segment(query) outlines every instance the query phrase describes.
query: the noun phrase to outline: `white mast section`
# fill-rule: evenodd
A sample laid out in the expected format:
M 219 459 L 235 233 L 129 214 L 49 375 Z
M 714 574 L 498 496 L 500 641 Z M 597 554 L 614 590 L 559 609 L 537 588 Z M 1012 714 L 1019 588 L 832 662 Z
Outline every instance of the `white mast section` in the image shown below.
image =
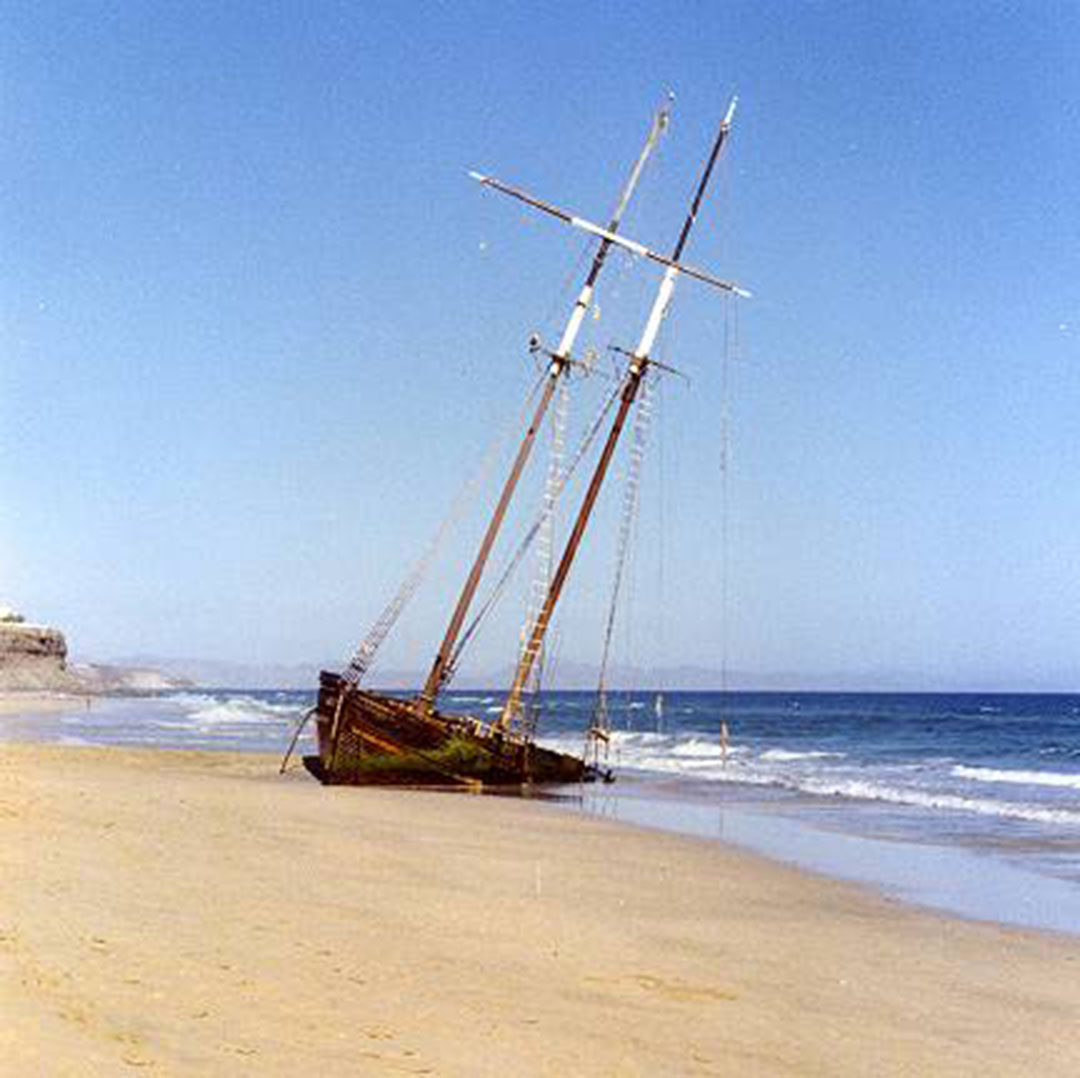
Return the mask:
M 644 147 L 636 162 L 620 196 L 619 201 L 611 217 L 611 223 L 607 229 L 597 229 L 594 233 L 604 239 L 608 245 L 620 241 L 615 231 L 638 183 L 648 158 L 658 142 L 660 136 L 667 128 L 670 116 L 669 105 L 665 105 L 655 116 Z M 593 297 L 594 291 L 594 275 L 590 274 L 589 279 L 584 283 L 553 357 L 555 363 L 569 357 Z M 469 172 L 470 177 L 481 179 L 479 173 Z M 486 184 L 498 190 L 497 181 Z

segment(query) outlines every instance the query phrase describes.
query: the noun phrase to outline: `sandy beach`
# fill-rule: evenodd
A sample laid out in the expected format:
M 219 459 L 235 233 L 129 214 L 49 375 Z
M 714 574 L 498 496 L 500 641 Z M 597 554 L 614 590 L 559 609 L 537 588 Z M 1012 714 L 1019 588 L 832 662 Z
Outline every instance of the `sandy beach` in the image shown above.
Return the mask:
M 17 692 L 9 691 L 0 691 L 0 715 L 5 715 L 53 712 L 87 707 L 88 699 L 86 695 L 40 691 Z
M 639 830 L 520 799 L 403 791 L 323 789 L 298 770 L 280 778 L 267 756 L 6 745 L 0 748 L 0 1070 L 6 1077 L 112 1075 L 140 1069 L 159 1075 L 706 1075 L 1073 1075 L 1080 1072 L 1080 940 L 941 918 L 711 842 Z

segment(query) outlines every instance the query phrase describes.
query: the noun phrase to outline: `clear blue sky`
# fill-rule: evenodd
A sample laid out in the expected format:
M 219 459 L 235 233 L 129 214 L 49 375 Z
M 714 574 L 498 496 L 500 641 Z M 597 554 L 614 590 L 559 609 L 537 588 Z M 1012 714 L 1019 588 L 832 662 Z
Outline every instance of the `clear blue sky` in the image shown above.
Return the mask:
M 555 335 L 581 268 L 582 239 L 468 182 L 464 170 L 481 167 L 597 219 L 606 215 L 664 88 L 678 94 L 671 130 L 626 228 L 645 241 L 670 247 L 701 159 L 731 92 L 741 95 L 736 131 L 688 258 L 747 284 L 756 296 L 738 310 L 739 354 L 724 365 L 728 304 L 706 288 L 682 282 L 663 355 L 693 379 L 664 385 L 649 466 L 623 660 L 665 666 L 689 663 L 815 683 L 1080 689 L 1080 233 L 1076 192 L 1080 166 L 1080 5 L 1073 3 L 697 3 L 657 4 L 55 3 L 8 0 L 0 56 L 0 598 L 66 630 L 78 655 L 100 659 L 141 652 L 273 661 L 337 659 L 350 651 L 443 515 L 469 463 L 520 401 L 535 373 L 522 345 L 533 327 Z M 616 481 L 569 601 L 559 647 L 567 657 L 595 660 L 608 586 Z M 464 533 L 386 656 L 390 665 L 422 667 L 436 643 L 473 529 Z M 656 275 L 619 258 L 602 281 L 594 344 L 632 344 Z M 514 605 L 477 644 L 475 670 L 509 662 L 520 612 Z M 579 424 L 604 390 L 597 379 L 574 388 Z M 720 415 L 732 424 L 725 499 Z M 662 559 L 664 615 L 656 614 Z

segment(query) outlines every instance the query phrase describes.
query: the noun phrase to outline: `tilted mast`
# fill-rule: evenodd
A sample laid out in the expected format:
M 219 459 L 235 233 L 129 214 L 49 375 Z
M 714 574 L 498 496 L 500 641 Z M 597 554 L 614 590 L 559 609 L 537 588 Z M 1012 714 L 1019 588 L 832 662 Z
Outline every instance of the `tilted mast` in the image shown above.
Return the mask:
M 666 268 L 639 343 L 633 354 L 620 399 L 620 405 L 587 490 L 561 560 L 548 589 L 544 603 L 533 625 L 521 655 L 509 695 L 496 725 L 506 730 L 521 710 L 521 697 L 543 643 L 550 621 L 582 539 L 628 414 L 650 363 L 650 355 L 663 320 L 669 308 L 678 275 L 686 270 L 679 263 L 715 165 L 730 129 L 736 105 L 734 98 L 721 124 L 689 211 L 670 259 L 655 256 L 652 260 L 664 263 Z M 736 293 L 746 294 L 729 282 L 722 282 L 695 271 L 694 276 Z
M 419 700 L 424 711 L 432 708 L 440 688 L 447 675 L 449 663 L 464 621 L 509 506 L 560 378 L 569 366 L 571 352 L 593 297 L 595 285 L 620 226 L 622 216 L 638 182 L 647 161 L 668 123 L 669 108 L 666 104 L 655 115 L 645 142 L 605 230 L 599 230 L 602 241 L 594 257 L 584 284 L 574 304 L 557 349 L 549 355 L 550 363 L 540 399 L 524 436 L 470 572 L 465 583 Z M 473 177 L 486 186 L 520 197 L 515 190 L 490 177 L 472 173 Z

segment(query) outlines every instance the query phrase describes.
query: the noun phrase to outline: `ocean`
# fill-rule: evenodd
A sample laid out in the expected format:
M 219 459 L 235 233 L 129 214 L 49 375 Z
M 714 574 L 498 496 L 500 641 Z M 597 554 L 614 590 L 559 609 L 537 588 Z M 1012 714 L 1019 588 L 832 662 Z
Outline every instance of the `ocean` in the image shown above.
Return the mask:
M 619 781 L 542 793 L 558 807 L 731 842 L 819 873 L 868 883 L 896 899 L 942 909 L 955 915 L 1080 934 L 1080 695 L 667 692 L 658 708 L 654 693 L 617 692 L 608 697 L 613 730 L 607 761 Z M 0 715 L 0 739 L 76 744 L 254 751 L 281 755 L 314 694 L 294 691 L 200 690 L 140 698 L 96 699 L 89 708 L 29 716 Z M 567 751 L 580 751 L 596 698 L 591 692 L 550 692 L 542 697 L 541 741 Z M 444 707 L 489 718 L 499 711 L 499 694 L 467 691 L 446 693 Z M 308 730 L 297 751 L 313 750 Z

